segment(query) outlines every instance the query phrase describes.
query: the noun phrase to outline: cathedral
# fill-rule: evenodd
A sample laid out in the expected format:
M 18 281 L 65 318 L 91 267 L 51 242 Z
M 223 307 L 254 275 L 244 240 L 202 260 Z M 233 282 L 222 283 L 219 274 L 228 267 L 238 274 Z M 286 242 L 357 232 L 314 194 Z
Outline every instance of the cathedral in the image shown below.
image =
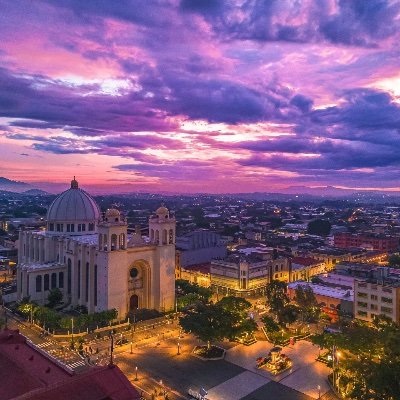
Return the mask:
M 98 205 L 88 193 L 78 187 L 78 183 L 74 178 L 69 189 L 60 194 L 49 207 L 46 218 L 46 229 L 42 231 L 21 231 L 19 238 L 19 257 L 17 269 L 17 287 L 18 301 L 25 297 L 40 304 L 45 304 L 50 290 L 58 288 L 62 291 L 64 304 L 73 307 L 80 305 L 87 307 L 89 313 L 115 308 L 118 312 L 119 317 L 125 317 L 129 311 L 139 308 L 156 309 L 160 311 L 168 311 L 174 309 L 175 299 L 175 247 L 176 221 L 167 208 L 161 206 L 149 219 L 149 237 L 142 237 L 139 228 L 132 234 L 128 234 L 126 221 L 117 209 L 108 209 L 105 213 L 101 213 Z

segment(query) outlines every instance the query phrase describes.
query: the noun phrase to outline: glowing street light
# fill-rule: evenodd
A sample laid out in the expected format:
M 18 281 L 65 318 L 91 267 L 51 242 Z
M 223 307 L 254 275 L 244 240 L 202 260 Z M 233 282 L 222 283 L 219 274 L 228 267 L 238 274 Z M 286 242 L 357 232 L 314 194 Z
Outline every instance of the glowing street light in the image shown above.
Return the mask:
M 138 368 L 136 365 L 135 370 L 135 381 L 139 380 L 138 379 Z
M 180 355 L 180 344 L 178 341 L 177 347 L 178 345 L 178 350 L 177 355 Z
M 133 343 L 131 340 L 130 342 L 130 354 L 133 354 L 133 350 L 132 345 L 133 347 Z

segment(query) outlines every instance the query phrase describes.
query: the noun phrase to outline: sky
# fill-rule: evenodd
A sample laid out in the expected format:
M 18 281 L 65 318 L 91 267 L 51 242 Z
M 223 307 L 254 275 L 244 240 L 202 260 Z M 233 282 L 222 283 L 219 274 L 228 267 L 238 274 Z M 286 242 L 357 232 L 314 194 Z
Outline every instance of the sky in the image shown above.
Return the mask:
M 194 193 L 279 192 L 294 186 L 298 188 L 332 186 L 340 188 L 400 190 L 400 1 L 367 0 L 55 0 L 0 0 L 0 176 L 31 183 L 52 192 L 67 188 L 74 174 L 82 187 L 96 193 L 141 191 Z

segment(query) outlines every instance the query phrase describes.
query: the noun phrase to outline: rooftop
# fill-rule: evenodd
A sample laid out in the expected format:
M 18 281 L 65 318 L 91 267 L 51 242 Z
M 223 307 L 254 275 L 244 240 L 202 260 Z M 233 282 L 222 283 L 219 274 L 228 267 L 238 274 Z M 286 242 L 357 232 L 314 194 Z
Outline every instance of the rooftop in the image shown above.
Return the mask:
M 131 400 L 140 399 L 140 395 L 117 366 L 93 367 L 90 371 L 77 375 L 73 375 L 64 370 L 46 357 L 27 344 L 26 339 L 18 330 L 5 330 L 0 333 L 0 399 L 5 400 L 14 399 L 20 396 L 27 400 L 106 400 Z

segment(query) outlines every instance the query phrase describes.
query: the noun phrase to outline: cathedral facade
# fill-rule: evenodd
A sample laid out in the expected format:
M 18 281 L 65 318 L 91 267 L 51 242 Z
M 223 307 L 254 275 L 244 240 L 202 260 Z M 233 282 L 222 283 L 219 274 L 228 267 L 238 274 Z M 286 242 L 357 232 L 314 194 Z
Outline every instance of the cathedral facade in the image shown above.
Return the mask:
M 74 179 L 71 183 L 71 188 L 60 194 L 49 207 L 46 219 L 46 231 L 21 231 L 19 239 L 19 255 L 17 269 L 17 285 L 18 301 L 25 297 L 45 305 L 50 290 L 58 288 L 62 291 L 64 305 L 74 307 L 80 305 L 87 307 L 89 313 L 115 308 L 120 317 L 125 317 L 128 312 L 140 308 L 156 309 L 160 311 L 168 311 L 175 308 L 175 247 L 176 221 L 167 208 L 161 206 L 149 219 L 149 237 L 142 237 L 139 229 L 128 235 L 127 223 L 118 210 L 109 208 L 103 215 L 94 199 L 86 192 L 78 187 L 78 182 Z

